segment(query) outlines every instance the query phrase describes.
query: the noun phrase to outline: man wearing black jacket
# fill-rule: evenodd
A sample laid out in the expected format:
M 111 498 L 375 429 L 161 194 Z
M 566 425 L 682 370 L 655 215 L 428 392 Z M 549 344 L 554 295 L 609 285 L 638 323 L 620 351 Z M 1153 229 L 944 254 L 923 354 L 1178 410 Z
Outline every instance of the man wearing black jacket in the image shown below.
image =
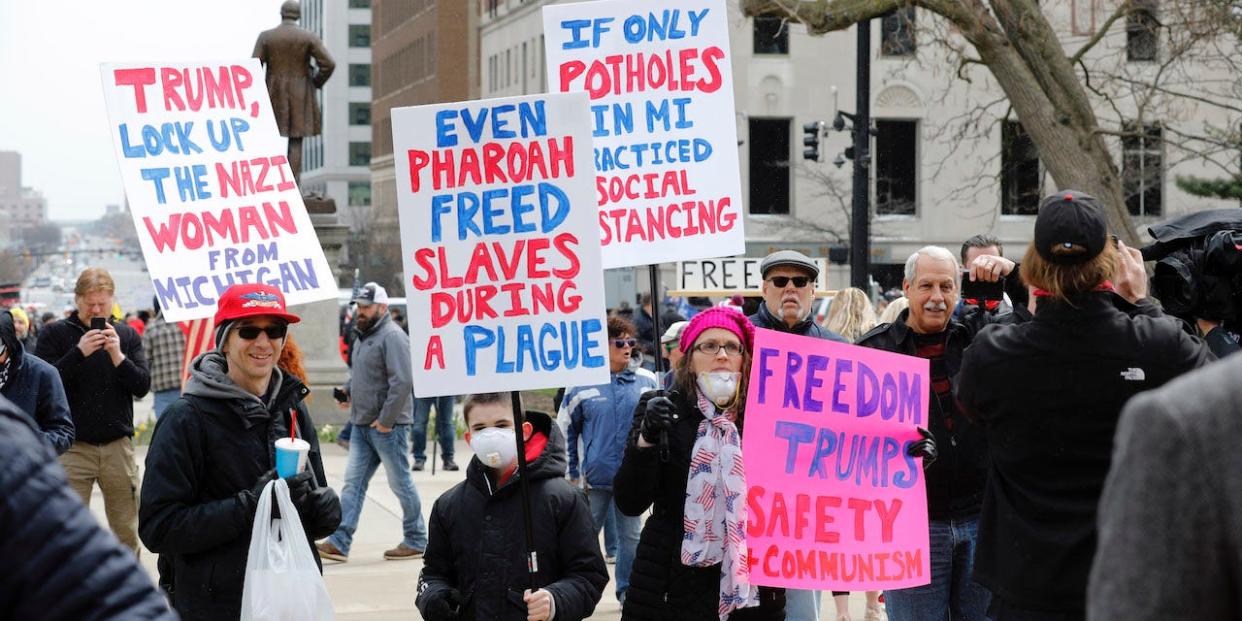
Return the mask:
M 1103 210 L 1094 197 L 1068 190 L 1043 200 L 1035 224 L 1034 241 L 1023 258 L 1023 274 L 1038 301 L 1032 322 L 988 328 L 979 335 L 963 359 L 956 394 L 966 412 L 982 421 L 992 454 L 981 517 L 974 576 L 993 593 L 989 616 L 995 621 L 1028 620 L 1074 621 L 1085 618 L 1087 580 L 1097 540 L 1097 508 L 1111 463 L 1114 437 L 1122 407 L 1134 395 L 1153 388 L 1214 359 L 1202 341 L 1183 332 L 1179 321 L 1165 316 L 1146 296 L 1147 280 L 1139 251 L 1109 241 Z
M 139 479 L 133 444 L 133 399 L 143 397 L 149 390 L 150 378 L 139 335 L 126 324 L 111 320 L 115 284 L 108 272 L 101 268 L 88 268 L 81 273 L 75 285 L 75 310 L 66 318 L 44 328 L 37 343 L 36 355 L 57 368 L 67 395 L 75 432 L 74 444 L 59 458 L 71 485 L 87 506 L 96 480 L 103 495 L 109 527 L 123 543 L 138 554 L 137 513 Z M 93 321 L 103 327 L 92 327 Z
M 934 436 L 940 457 L 926 470 L 932 582 L 925 586 L 886 592 L 886 608 L 891 621 L 912 621 L 950 617 L 955 621 L 983 621 L 988 603 L 988 592 L 971 578 L 977 522 L 983 496 L 988 449 L 981 430 L 959 412 L 951 392 L 964 352 L 982 326 L 1001 317 L 977 306 L 965 310 L 962 322 L 950 320 L 959 296 L 962 275 L 956 255 L 943 248 L 929 245 L 912 254 L 906 262 L 903 289 L 910 306 L 893 323 L 880 325 L 860 338 L 858 345 L 929 359 L 931 378 L 928 427 Z M 976 256 L 966 277 L 994 282 L 1012 273 L 1015 263 L 997 255 Z

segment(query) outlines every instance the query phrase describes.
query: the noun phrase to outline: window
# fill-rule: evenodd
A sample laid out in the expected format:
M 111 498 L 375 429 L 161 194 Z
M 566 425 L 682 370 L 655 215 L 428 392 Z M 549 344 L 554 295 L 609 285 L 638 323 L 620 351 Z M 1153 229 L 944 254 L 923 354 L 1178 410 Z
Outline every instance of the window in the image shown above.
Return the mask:
M 354 182 L 352 181 L 348 183 L 348 206 L 353 207 L 364 207 L 371 205 L 371 186 L 369 182 Z
M 507 88 L 512 82 L 512 50 L 507 49 L 505 52 L 505 79 L 504 86 Z
M 369 102 L 349 102 L 349 125 L 371 125 L 371 107 Z
M 354 166 L 364 166 L 369 165 L 371 154 L 371 142 L 349 142 L 349 165 Z
M 790 210 L 790 119 L 773 119 L 749 118 L 749 151 L 750 213 L 755 214 L 788 214 Z
M 1126 52 L 1128 61 L 1153 61 L 1157 60 L 1159 29 L 1159 23 L 1156 16 L 1157 8 L 1156 0 L 1135 0 L 1131 12 L 1126 15 L 1126 29 L 1127 39 Z
M 371 85 L 371 65 L 367 64 L 349 64 L 349 85 L 357 87 L 366 87 Z
M 361 8 L 363 9 L 370 8 L 370 0 L 349 0 L 349 8 Z
M 1001 167 L 1001 214 L 1006 215 L 1037 215 L 1039 203 L 1042 195 L 1041 184 L 1042 179 L 1038 149 L 1021 124 L 1016 121 L 1004 120 L 1002 124 Z
M 917 152 L 918 122 L 909 120 L 876 120 L 877 134 L 875 141 L 876 215 L 916 215 L 918 156 Z
M 1140 129 L 1135 123 L 1126 123 L 1123 130 L 1131 134 L 1122 138 L 1122 184 L 1128 210 L 1131 215 L 1140 216 L 1158 216 L 1162 214 L 1163 184 L 1163 152 L 1162 129 L 1160 124 L 1149 124 Z
M 348 29 L 349 35 L 349 47 L 360 48 L 370 47 L 371 37 L 371 28 L 370 24 L 351 24 Z
M 755 17 L 753 25 L 753 51 L 754 55 L 777 54 L 788 54 L 788 29 L 781 17 Z
M 915 24 L 915 7 L 905 7 L 890 12 L 881 18 L 881 56 L 913 56 L 916 51 Z

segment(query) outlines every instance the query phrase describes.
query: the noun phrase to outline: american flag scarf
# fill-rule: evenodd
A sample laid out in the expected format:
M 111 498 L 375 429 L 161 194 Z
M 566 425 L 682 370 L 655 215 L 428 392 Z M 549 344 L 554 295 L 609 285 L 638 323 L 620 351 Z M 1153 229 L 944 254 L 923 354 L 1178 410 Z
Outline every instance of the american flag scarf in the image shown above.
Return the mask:
M 684 510 L 681 562 L 687 566 L 704 567 L 721 564 L 719 615 L 722 621 L 735 609 L 759 605 L 757 587 L 750 584 L 745 528 L 747 518 L 745 473 L 739 433 L 734 422 L 735 411 L 721 411 L 700 393 L 697 405 L 703 415 L 691 453 Z

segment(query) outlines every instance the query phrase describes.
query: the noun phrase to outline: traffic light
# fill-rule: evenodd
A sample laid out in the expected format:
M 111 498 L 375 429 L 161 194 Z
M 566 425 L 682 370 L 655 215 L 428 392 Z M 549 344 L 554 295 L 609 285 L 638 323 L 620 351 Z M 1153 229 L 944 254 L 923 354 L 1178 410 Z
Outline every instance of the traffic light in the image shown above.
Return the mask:
M 821 129 L 823 124 L 821 120 L 803 124 L 804 136 L 803 143 L 805 148 L 803 154 L 804 160 L 819 161 L 820 154 L 819 150 Z

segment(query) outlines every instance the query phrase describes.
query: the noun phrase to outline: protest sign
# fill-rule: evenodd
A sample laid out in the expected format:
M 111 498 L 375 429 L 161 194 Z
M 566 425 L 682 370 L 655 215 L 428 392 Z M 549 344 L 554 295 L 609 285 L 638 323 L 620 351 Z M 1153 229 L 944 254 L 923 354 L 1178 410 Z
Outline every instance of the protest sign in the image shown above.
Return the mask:
M 590 118 L 584 93 L 509 98 L 393 109 L 392 115 L 398 201 L 415 391 L 421 397 L 608 382 L 606 315 L 598 233 L 592 189 Z
M 665 0 L 610 0 L 543 7 L 545 50 L 550 92 L 586 91 L 590 96 L 598 219 L 605 269 L 744 253 L 743 210 L 739 172 L 727 16 L 724 0 L 679 0 L 672 9 Z
M 753 583 L 771 586 L 845 591 L 907 588 L 930 583 L 929 537 L 925 485 L 920 459 L 907 456 L 906 447 L 920 438 L 914 427 L 927 425 L 929 386 L 928 360 L 762 329 L 756 332 L 744 427 L 744 445 L 748 500 L 747 538 Z
M 156 295 L 168 321 L 185 321 L 213 316 L 218 295 L 233 284 L 263 282 L 280 288 L 291 306 L 336 297 L 337 286 L 287 162 L 285 140 L 279 135 L 259 60 L 247 59 L 238 61 L 164 64 L 103 64 L 101 71 L 114 144 L 132 216 Z
M 703 292 L 699 295 L 715 295 L 746 291 L 759 291 L 764 281 L 760 267 L 763 258 L 734 257 L 728 258 L 704 259 L 680 262 L 677 267 L 677 290 Z M 824 259 L 813 259 L 820 271 L 814 288 L 821 293 L 829 288 L 827 278 L 828 266 Z

